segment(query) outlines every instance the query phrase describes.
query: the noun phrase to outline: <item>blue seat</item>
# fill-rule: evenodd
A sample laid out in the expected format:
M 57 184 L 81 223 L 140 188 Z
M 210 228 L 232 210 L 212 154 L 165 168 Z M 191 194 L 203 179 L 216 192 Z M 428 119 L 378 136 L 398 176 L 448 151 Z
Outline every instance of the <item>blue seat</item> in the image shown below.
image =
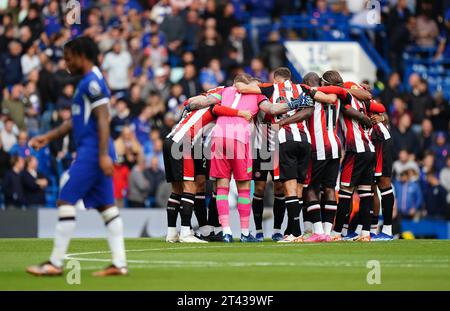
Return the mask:
M 403 220 L 401 223 L 402 231 L 410 231 L 416 236 L 421 236 L 434 237 L 438 239 L 450 239 L 450 234 L 449 229 L 450 227 L 448 222 L 444 220 L 429 220 L 425 219 L 419 221 L 407 220 Z
M 52 175 L 48 175 L 47 177 L 49 180 L 49 184 L 47 188 L 46 189 L 46 206 L 48 207 L 55 208 L 59 190 L 59 187 L 56 176 Z

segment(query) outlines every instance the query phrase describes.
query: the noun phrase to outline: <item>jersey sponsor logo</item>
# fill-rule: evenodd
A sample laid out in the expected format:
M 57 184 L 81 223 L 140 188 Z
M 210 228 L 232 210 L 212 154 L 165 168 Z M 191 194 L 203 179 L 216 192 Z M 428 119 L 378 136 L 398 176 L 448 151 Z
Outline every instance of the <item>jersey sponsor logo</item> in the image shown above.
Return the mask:
M 100 95 L 101 91 L 101 88 L 97 81 L 93 80 L 89 83 L 88 87 L 89 91 L 93 96 L 97 96 Z

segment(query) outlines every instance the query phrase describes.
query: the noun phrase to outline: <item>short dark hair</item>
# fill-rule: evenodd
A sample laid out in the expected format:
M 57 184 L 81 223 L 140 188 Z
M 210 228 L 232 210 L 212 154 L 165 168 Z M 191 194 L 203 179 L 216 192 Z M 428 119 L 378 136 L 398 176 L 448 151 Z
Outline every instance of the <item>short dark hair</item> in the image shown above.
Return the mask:
M 286 79 L 291 79 L 291 71 L 286 67 L 278 67 L 274 72 L 274 78 L 276 77 L 280 77 Z
M 20 159 L 21 157 L 19 155 L 15 154 L 11 156 L 10 159 L 10 166 L 13 167 L 15 166 Z
M 302 83 L 312 87 L 315 87 L 320 86 L 320 80 L 321 80 L 318 74 L 314 72 L 308 72 L 303 78 L 303 79 Z
M 29 157 L 28 155 L 25 159 L 25 165 L 28 169 L 29 164 L 32 160 L 33 158 L 37 158 L 31 155 Z
M 433 151 L 428 149 L 429 150 L 425 150 L 423 154 L 423 158 L 428 157 L 426 156 L 431 156 L 435 157 L 435 155 Z
M 35 3 L 31 3 L 29 7 L 29 11 L 33 10 L 37 12 L 38 13 L 40 13 L 40 9 L 39 5 Z
M 329 70 L 324 73 L 321 80 L 327 84 L 335 85 L 339 86 L 343 86 L 344 82 L 341 76 L 337 71 L 333 70 Z
M 64 46 L 64 49 L 68 49 L 73 53 L 77 55 L 83 55 L 95 65 L 99 65 L 98 59 L 99 51 L 97 44 L 95 43 L 93 39 L 87 36 L 81 36 L 67 42 Z

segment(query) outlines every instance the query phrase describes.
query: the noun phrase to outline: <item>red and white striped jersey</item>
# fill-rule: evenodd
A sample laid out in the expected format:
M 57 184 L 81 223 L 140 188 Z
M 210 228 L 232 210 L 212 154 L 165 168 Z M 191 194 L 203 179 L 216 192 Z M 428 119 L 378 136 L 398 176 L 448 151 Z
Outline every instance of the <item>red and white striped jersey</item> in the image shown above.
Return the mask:
M 381 140 L 381 141 L 390 139 L 391 137 L 390 131 L 389 130 L 387 126 L 381 122 L 374 124 L 372 129 L 371 130 L 371 136 L 372 140 Z
M 269 99 L 272 104 L 286 103 L 290 100 L 298 98 L 304 91 L 300 84 L 293 84 L 291 81 L 287 80 L 285 82 L 270 84 L 263 84 L 259 86 L 263 94 Z M 278 139 L 280 143 L 284 143 L 287 141 L 311 142 L 310 134 L 305 120 L 301 122 L 286 125 L 279 129 L 278 134 Z M 277 122 L 284 118 L 294 115 L 297 110 L 292 110 L 282 115 L 273 116 L 273 122 Z
M 374 152 L 375 149 L 371 141 L 370 134 L 368 129 L 364 129 L 362 125 L 358 121 L 346 116 L 345 117 L 342 113 L 339 118 L 340 124 L 344 135 L 345 143 L 345 151 L 352 151 L 357 153 L 370 152 Z M 357 100 L 352 95 L 351 107 L 367 115 L 366 107 L 364 103 Z
M 208 107 L 201 109 L 192 111 L 188 113 L 175 125 L 170 133 L 165 137 L 169 138 L 178 143 L 185 137 L 190 137 L 193 145 L 199 138 L 208 136 L 215 124 L 216 118 L 212 112 L 213 107 Z M 204 95 L 210 95 L 214 94 L 220 97 L 222 92 L 225 87 L 224 86 L 220 86 L 213 89 L 208 90 Z
M 391 138 L 391 136 L 390 132 L 388 128 L 384 123 L 380 122 L 375 124 L 374 124 L 370 132 L 372 140 L 377 140 L 382 141 L 387 140 Z M 370 115 L 374 113 L 381 113 L 385 112 L 384 106 L 378 103 L 375 100 L 371 100 L 366 108 L 368 110 L 369 114 Z
M 257 149 L 260 150 L 264 149 L 268 151 L 275 151 L 275 137 L 276 133 L 272 126 L 274 122 L 273 116 L 260 110 L 255 119 L 255 138 L 253 146 Z
M 324 104 L 315 100 L 314 112 L 308 121 L 308 126 L 311 137 L 311 145 L 312 155 L 316 160 L 336 159 L 341 157 L 341 143 L 337 132 L 338 128 L 338 122 L 340 111 L 341 101 L 337 100 L 335 105 Z
M 173 142 L 179 143 L 183 138 L 188 137 L 192 140 L 193 145 L 197 140 L 199 138 L 203 136 L 207 136 L 207 131 L 211 130 L 215 123 L 216 118 L 212 113 L 212 107 L 208 107 L 198 110 L 192 111 L 187 114 L 174 126 L 172 130 L 167 136 L 167 138 L 172 138 Z

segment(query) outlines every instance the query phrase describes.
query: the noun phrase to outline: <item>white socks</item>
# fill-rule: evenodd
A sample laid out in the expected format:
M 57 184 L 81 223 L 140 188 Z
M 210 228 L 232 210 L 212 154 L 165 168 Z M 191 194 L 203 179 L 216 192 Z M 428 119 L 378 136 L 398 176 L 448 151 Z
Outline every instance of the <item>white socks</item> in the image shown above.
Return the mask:
M 232 232 L 230 227 L 228 226 L 226 227 L 224 227 L 223 230 L 223 234 L 228 234 L 232 235 Z
M 363 237 L 370 236 L 370 231 L 365 230 L 361 230 L 360 237 Z
M 245 236 L 248 236 L 249 234 L 249 229 L 248 228 L 246 229 L 241 229 L 241 234 Z
M 317 222 L 313 224 L 313 231 L 315 234 L 319 234 L 320 235 L 324 234 L 323 225 L 322 227 L 322 222 Z M 306 233 L 306 230 L 305 231 Z
M 348 224 L 344 224 L 342 230 L 342 236 L 346 236 L 348 233 Z
M 57 224 L 55 230 L 54 244 L 52 253 L 50 257 L 50 262 L 54 265 L 58 267 L 62 267 L 63 263 L 70 241 L 71 237 L 76 226 L 75 216 L 76 212 L 75 207 L 70 205 L 63 205 L 58 208 L 58 213 L 59 219 Z
M 331 229 L 332 231 L 333 224 L 328 222 L 324 222 L 323 224 L 322 222 L 324 232 L 326 235 L 330 235 L 331 233 Z
M 361 236 L 362 227 L 364 226 L 358 224 L 355 230 L 355 233 Z
M 126 260 L 124 240 L 123 233 L 123 223 L 119 213 L 119 209 L 116 207 L 111 207 L 102 212 L 101 215 L 105 223 L 107 230 L 107 237 L 110 249 L 112 253 L 112 262 L 117 268 L 126 267 Z
M 392 236 L 392 225 L 383 225 L 382 232 L 383 233 L 387 235 Z
M 191 230 L 192 229 L 188 226 L 181 226 L 180 232 L 180 236 L 185 237 L 191 235 L 192 235 Z
M 313 231 L 313 223 L 309 221 L 305 221 L 304 224 L 304 229 L 305 233 L 312 233 Z
M 174 236 L 178 235 L 177 228 L 175 227 L 168 227 L 167 232 L 167 236 L 173 237 Z

